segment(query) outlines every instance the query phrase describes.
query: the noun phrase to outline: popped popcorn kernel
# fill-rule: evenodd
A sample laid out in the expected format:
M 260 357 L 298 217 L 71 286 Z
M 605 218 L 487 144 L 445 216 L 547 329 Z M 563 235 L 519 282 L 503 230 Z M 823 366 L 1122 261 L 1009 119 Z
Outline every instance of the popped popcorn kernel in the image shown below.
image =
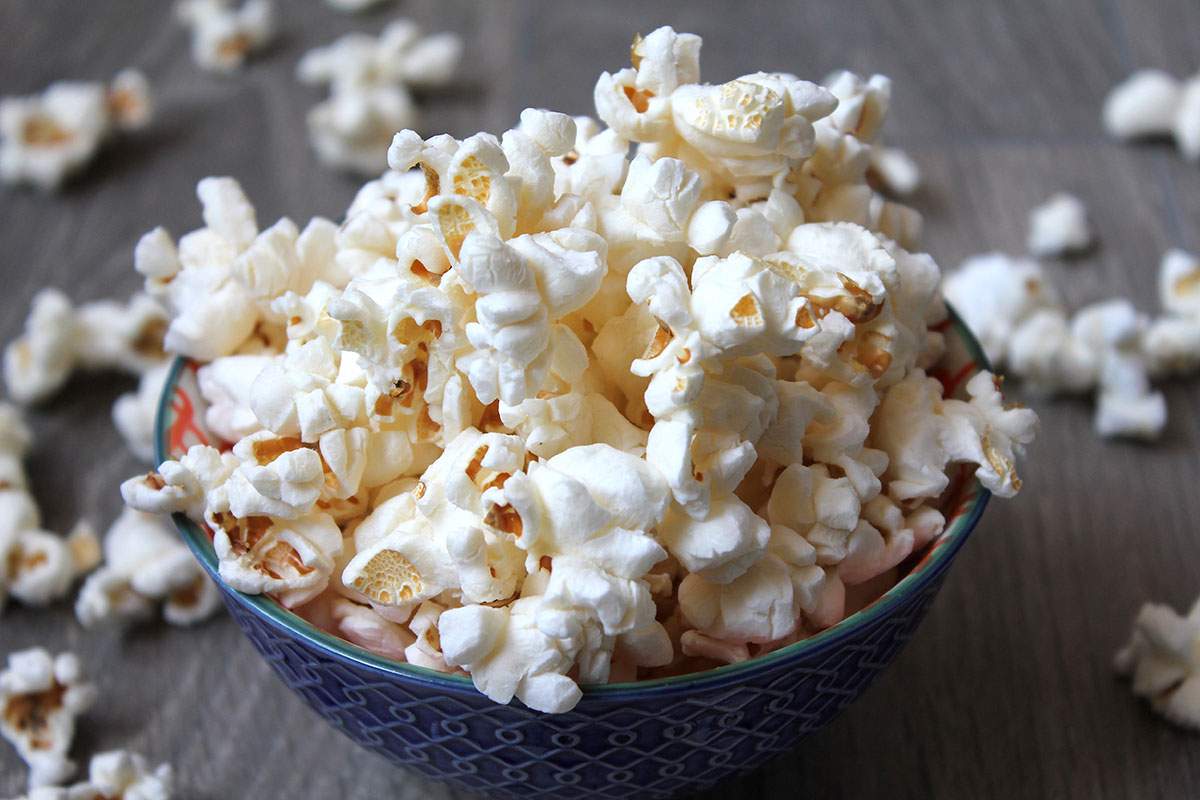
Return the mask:
M 153 105 L 146 77 L 136 70 L 126 69 L 116 75 L 110 84 L 67 81 L 53 83 L 37 96 L 0 98 L 0 182 L 11 184 L 29 184 L 44 191 L 56 190 L 94 159 L 104 143 L 116 133 L 136 130 L 148 125 L 153 115 Z
M 74 736 L 76 718 L 92 705 L 96 697 L 95 687 L 84 679 L 80 662 L 72 653 L 63 653 L 55 657 L 41 647 L 9 654 L 6 668 L 0 672 L 0 735 L 10 742 L 30 768 L 29 783 L 30 789 L 63 783 L 76 769 L 68 755 Z

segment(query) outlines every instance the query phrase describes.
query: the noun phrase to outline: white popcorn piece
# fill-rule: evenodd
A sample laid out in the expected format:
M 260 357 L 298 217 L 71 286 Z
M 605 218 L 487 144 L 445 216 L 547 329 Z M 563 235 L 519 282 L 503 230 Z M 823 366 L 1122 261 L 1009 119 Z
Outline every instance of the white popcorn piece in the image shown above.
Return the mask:
M 192 59 L 203 69 L 223 73 L 234 72 L 242 66 L 250 53 L 264 48 L 275 35 L 276 24 L 274 7 L 270 0 L 246 0 L 237 7 L 234 0 L 183 0 L 175 7 L 179 20 L 190 29 Z
M 261 424 L 251 407 L 251 391 L 255 379 L 273 361 L 272 357 L 264 355 L 235 355 L 216 359 L 200 368 L 196 374 L 200 391 L 208 405 L 205 414 L 205 422 L 208 429 L 225 441 L 237 441 L 261 429 Z
M 1094 388 L 1099 378 L 1100 354 L 1091 342 L 1083 342 L 1073 334 L 1065 313 L 1058 308 L 1041 308 L 1028 315 L 1013 331 L 1007 346 L 1007 365 L 1034 392 L 1048 394 L 1081 392 Z
M 297 439 L 277 436 L 269 431 L 261 431 L 241 439 L 234 447 L 233 452 L 240 462 L 225 486 L 230 513 L 239 518 L 259 515 L 293 519 L 308 515 L 314 508 L 326 483 L 323 459 L 316 449 L 306 447 Z
M 1168 720 L 1182 727 L 1200 730 L 1200 647 L 1200 603 L 1194 604 L 1186 615 L 1180 615 L 1168 606 L 1150 603 L 1142 606 L 1135 620 L 1130 640 L 1116 655 L 1113 663 L 1120 674 L 1131 677 L 1133 693 L 1149 700 L 1153 709 Z
M 1171 134 L 1182 96 L 1180 81 L 1160 70 L 1140 70 L 1112 89 L 1105 100 L 1102 117 L 1106 131 L 1113 137 L 1124 140 L 1145 136 Z
M 773 526 L 767 553 L 745 572 L 734 580 L 725 584 L 708 581 L 699 573 L 688 574 L 679 587 L 680 608 L 687 619 L 706 636 L 723 641 L 764 643 L 781 639 L 794 633 L 802 613 L 816 610 L 827 573 L 817 563 L 816 549 L 795 532 L 782 526 Z
M 137 391 L 122 395 L 113 403 L 112 416 L 114 424 L 132 453 L 143 461 L 151 463 L 155 462 L 155 422 L 164 387 L 171 367 L 165 363 L 142 373 Z
M 14 746 L 18 754 L 30 767 L 29 784 L 31 789 L 61 783 L 75 771 L 75 765 L 68 756 L 74 735 L 76 718 L 93 704 L 96 696 L 95 687 L 84 679 L 82 667 L 77 657 L 68 652 L 53 656 L 41 647 L 9 654 L 6 668 L 0 674 L 0 734 Z
M 58 290 L 48 288 L 39 291 L 34 297 L 23 335 L 5 347 L 4 370 L 10 394 L 20 402 L 27 404 L 44 400 L 61 388 L 76 367 L 91 369 L 116 369 L 140 375 L 164 364 L 163 336 L 167 326 L 166 313 L 155 300 L 143 294 L 134 295 L 126 305 L 106 300 L 84 304 L 77 308 Z
M 153 111 L 146 79 L 139 71 L 128 69 L 118 74 L 108 87 L 101 83 L 56 82 L 36 96 L 0 98 L 0 181 L 7 183 L 27 183 L 46 191 L 55 190 L 93 159 L 106 139 L 115 131 L 139 129 L 148 123 Z
M 1153 320 L 1147 327 L 1142 335 L 1141 347 L 1146 359 L 1147 370 L 1152 377 L 1193 374 L 1200 368 L 1200 315 L 1193 317 L 1166 317 Z
M 515 697 L 531 708 L 547 713 L 561 713 L 574 707 L 582 696 L 579 686 L 566 674 L 573 660 L 560 649 L 555 639 L 541 631 L 535 621 L 544 600 L 536 595 L 520 599 L 508 606 L 500 608 L 472 605 L 443 612 L 438 621 L 442 652 L 448 664 L 464 667 L 470 674 L 477 689 L 496 702 L 506 704 Z
M 764 555 L 770 535 L 770 527 L 735 495 L 714 499 L 706 518 L 698 520 L 677 512 L 670 513 L 659 528 L 659 535 L 671 554 L 692 573 L 696 573 L 715 583 L 728 584 L 742 574 Z
M 414 642 L 405 649 L 405 658 L 409 663 L 441 672 L 451 671 L 452 667 L 446 662 L 442 649 L 438 624 L 441 614 L 446 610 L 445 606 L 429 600 L 421 603 L 407 625 L 415 638 Z
M 324 47 L 308 51 L 297 66 L 298 78 L 307 84 L 329 84 L 331 96 L 310 110 L 307 119 L 310 140 L 320 160 L 329 166 L 362 174 L 377 174 L 384 168 L 388 151 L 395 132 L 417 126 L 420 116 L 409 87 L 437 86 L 449 82 L 461 57 L 462 41 L 454 34 L 446 33 L 422 36 L 414 22 L 400 19 L 388 25 L 377 38 L 361 33 L 349 34 Z M 367 5 L 361 0 L 353 0 L 357 10 Z
M 406 659 L 406 650 L 415 643 L 415 635 L 404 626 L 388 620 L 369 608 L 343 598 L 338 598 L 333 601 L 332 612 L 339 633 L 349 641 L 382 656 L 399 660 Z
M 166 312 L 156 300 L 146 294 L 136 293 L 124 304 L 107 301 L 85 303 L 80 306 L 75 324 L 76 336 L 76 357 L 79 365 L 86 369 L 114 368 L 134 374 L 141 374 L 164 363 L 166 355 L 163 349 L 163 339 L 168 323 Z
M 1092 244 L 1092 234 L 1088 221 L 1086 208 L 1081 200 L 1072 194 L 1062 192 L 1054 195 L 1030 212 L 1027 245 L 1031 253 L 1038 256 L 1058 256 L 1085 250 Z
M 1101 372 L 1094 423 L 1097 433 L 1104 437 L 1121 437 L 1148 440 L 1157 439 L 1166 425 L 1167 411 L 1165 398 L 1161 392 L 1151 390 L 1145 364 L 1139 353 L 1117 350 L 1106 352 Z
M 114 800 L 169 800 L 172 794 L 173 782 L 173 771 L 167 763 L 152 768 L 144 757 L 139 754 L 121 750 L 101 753 L 92 757 L 89 763 L 88 780 L 84 783 L 71 787 L 68 792 L 81 792 L 83 797 L 91 797 L 89 792 Z
M 94 755 L 89 761 L 88 780 L 65 787 L 55 787 L 45 786 L 31 789 L 29 793 L 18 800 L 112 800 L 169 800 L 172 790 L 173 772 L 169 765 L 163 764 L 152 770 L 143 756 L 127 751 L 111 751 Z
M 155 471 L 128 479 L 121 484 L 121 495 L 127 505 L 140 511 L 157 514 L 184 513 L 195 520 L 203 520 L 208 495 L 222 488 L 238 465 L 238 460 L 232 453 L 223 453 L 208 445 L 194 445 L 178 460 L 164 461 Z
M 943 292 L 947 301 L 958 313 L 978 339 L 990 361 L 998 365 L 1004 361 L 1013 329 L 1036 309 L 1059 306 L 1056 292 L 1048 282 L 1039 266 L 1033 261 L 1012 258 L 1000 253 L 989 253 L 967 259 L 958 269 L 943 280 Z
M 1200 258 L 1179 249 L 1171 249 L 1164 254 L 1159 269 L 1159 299 L 1164 311 L 1170 314 L 1186 317 L 1200 318 Z
M 6 585 L 7 593 L 27 606 L 45 606 L 64 597 L 79 576 L 94 567 L 99 546 L 94 531 L 85 521 L 80 521 L 68 536 L 64 537 L 31 527 L 6 535 L 0 534 L 0 539 L 7 538 L 8 542 L 0 541 L 0 551 L 5 551 L 6 563 L 0 583 Z M 26 518 L 17 520 L 18 525 L 29 522 L 27 510 L 21 514 Z
M 1180 101 L 1173 127 L 1173 132 L 1177 146 L 1185 158 L 1193 162 L 1200 160 L 1200 74 L 1189 79 L 1184 83 Z
M 337 558 L 342 551 L 343 539 L 340 529 L 328 514 L 316 513 L 293 519 L 276 519 L 258 515 L 240 519 L 226 511 L 209 514 L 221 578 L 232 588 L 250 594 L 271 594 L 287 608 L 301 605 L 321 593 L 328 584 Z
M 967 383 L 966 390 L 971 399 L 967 404 L 956 400 L 944 401 L 943 412 L 950 424 L 943 441 L 952 460 L 977 463 L 976 477 L 991 491 L 1001 497 L 1012 497 L 1021 488 L 1015 465 L 1017 456 L 1023 453 L 1023 447 L 1032 440 L 1037 423 L 1036 414 L 1030 409 L 1004 407 L 994 375 L 985 371 L 977 374 Z
M 104 564 L 87 577 L 76 601 L 76 616 L 84 627 L 144 618 L 152 613 L 158 603 L 163 603 L 163 615 L 168 622 L 178 625 L 195 624 L 211 616 L 219 606 L 219 594 L 167 520 L 126 507 L 110 528 L 103 542 Z
M 4 353 L 4 375 L 9 394 L 19 403 L 26 404 L 38 402 L 52 395 L 67 381 L 75 362 L 76 348 L 74 309 L 65 295 L 54 289 L 42 289 L 34 297 L 23 335 L 6 346 Z
M 888 191 L 901 197 L 906 197 L 917 191 L 921 184 L 921 173 L 919 167 L 909 154 L 899 148 L 876 146 L 871 149 L 870 158 L 870 169 Z

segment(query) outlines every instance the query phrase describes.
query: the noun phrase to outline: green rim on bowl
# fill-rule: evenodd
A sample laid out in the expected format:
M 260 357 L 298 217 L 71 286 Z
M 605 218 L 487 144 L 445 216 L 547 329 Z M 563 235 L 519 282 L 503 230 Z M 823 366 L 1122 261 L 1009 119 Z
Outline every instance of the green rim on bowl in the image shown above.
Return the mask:
M 970 502 L 952 520 L 941 536 L 930 545 L 920 563 L 877 600 L 831 627 L 803 640 L 749 660 L 704 671 L 669 677 L 583 687 L 585 696 L 608 697 L 697 682 L 728 679 L 748 670 L 764 668 L 778 662 L 827 647 L 886 616 L 924 582 L 935 577 L 963 543 L 980 518 L 991 494 L 974 480 L 974 488 Z M 449 674 L 381 657 L 320 629 L 266 596 L 243 594 L 230 590 L 242 604 L 267 621 L 329 652 L 334 656 L 381 671 L 428 683 L 473 689 L 471 678 Z M 167 458 L 166 445 L 169 414 L 181 372 L 189 362 L 183 358 L 176 358 L 170 369 L 157 410 L 155 425 L 156 456 L 160 464 Z M 173 519 L 189 547 L 214 580 L 219 580 L 217 560 L 209 537 L 200 526 L 182 514 L 174 514 Z M 949 308 L 951 325 L 972 360 L 975 370 L 991 370 L 991 365 L 978 342 L 953 309 Z

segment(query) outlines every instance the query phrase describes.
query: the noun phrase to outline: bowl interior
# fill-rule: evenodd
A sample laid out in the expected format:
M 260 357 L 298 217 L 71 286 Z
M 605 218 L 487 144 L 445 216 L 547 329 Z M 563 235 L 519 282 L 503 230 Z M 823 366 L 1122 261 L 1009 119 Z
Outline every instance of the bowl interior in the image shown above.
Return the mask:
M 739 673 L 829 648 L 886 615 L 903 600 L 941 572 L 977 523 L 991 495 L 964 466 L 954 474 L 940 506 L 947 520 L 945 531 L 921 553 L 909 558 L 907 573 L 890 589 L 873 602 L 832 627 L 806 639 L 742 663 L 684 675 L 633 682 L 584 687 L 585 696 L 635 696 L 657 688 L 714 680 L 736 679 Z M 417 682 L 459 688 L 472 688 L 470 679 L 386 659 L 321 630 L 267 596 L 245 595 L 231 590 L 227 592 L 256 615 L 338 658 Z M 194 444 L 222 444 L 207 428 L 204 421 L 205 402 L 198 389 L 196 363 L 180 357 L 173 364 L 163 391 L 156 418 L 156 453 L 159 461 L 177 458 Z M 946 354 L 930 374 L 942 381 L 947 397 L 962 395 L 965 383 L 976 372 L 991 368 L 976 339 L 951 309 L 949 318 L 935 329 L 946 334 Z M 173 520 L 193 553 L 213 579 L 219 581 L 210 531 L 178 513 Z

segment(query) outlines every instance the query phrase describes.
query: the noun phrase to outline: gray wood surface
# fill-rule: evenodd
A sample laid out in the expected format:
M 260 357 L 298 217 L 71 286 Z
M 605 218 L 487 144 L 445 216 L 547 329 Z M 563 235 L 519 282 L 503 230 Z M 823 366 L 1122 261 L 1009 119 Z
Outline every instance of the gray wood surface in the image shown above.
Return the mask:
M 130 253 L 138 234 L 158 223 L 180 233 L 199 224 L 194 182 L 205 174 L 235 174 L 257 204 L 261 221 L 340 214 L 357 184 L 318 166 L 303 135 L 304 112 L 320 96 L 291 77 L 300 53 L 345 31 L 371 28 L 398 13 L 465 36 L 468 54 L 456 90 L 429 98 L 426 133 L 504 129 L 527 104 L 586 113 L 598 71 L 623 66 L 632 34 L 665 23 L 704 35 L 704 76 L 718 82 L 761 67 L 819 78 L 837 66 L 889 74 L 896 83 L 889 138 L 915 155 L 927 177 L 916 203 L 927 215 L 926 245 L 945 268 L 985 249 L 1023 250 L 1027 209 L 1059 188 L 1075 191 L 1089 203 L 1102 246 L 1086 260 L 1049 265 L 1073 305 L 1123 293 L 1153 311 L 1156 262 L 1166 246 L 1200 247 L 1200 167 L 1183 163 L 1169 145 L 1123 146 L 1105 140 L 1098 119 L 1105 90 L 1135 67 L 1154 66 L 1185 74 L 1199 67 L 1200 5 L 1194 0 L 941 0 L 867 0 L 791 3 L 626 2 L 584 3 L 404 0 L 363 17 L 340 16 L 317 0 L 285 0 L 284 34 L 273 48 L 232 78 L 206 75 L 194 68 L 165 0 L 0 0 L 0 94 L 28 93 L 59 77 L 103 79 L 129 63 L 149 73 L 162 110 L 152 129 L 113 146 L 87 175 L 60 196 L 0 190 L 0 337 L 15 335 L 38 286 L 59 285 L 78 301 L 127 293 L 137 286 Z M 1036 403 L 1044 422 L 1017 501 L 994 502 L 924 625 L 894 666 L 843 717 L 767 768 L 705 797 L 1183 798 L 1200 796 L 1200 740 L 1158 722 L 1111 674 L 1109 662 L 1139 604 L 1150 597 L 1184 607 L 1200 589 L 1200 384 L 1169 384 L 1170 425 L 1156 447 L 1100 442 L 1091 432 L 1086 402 Z M 35 644 L 78 650 L 102 687 L 102 702 L 82 721 L 75 754 L 126 746 L 175 765 L 182 798 L 446 798 L 447 791 L 397 771 L 326 726 L 277 681 L 225 616 L 192 631 L 149 625 L 121 634 L 81 631 L 65 606 L 41 611 L 11 607 L 0 620 L 0 654 Z M 110 402 L 133 382 L 111 376 L 78 376 L 59 397 L 31 414 L 39 438 L 29 465 L 34 490 L 51 528 L 65 531 L 81 514 L 104 526 L 117 512 L 119 480 L 139 468 L 108 424 Z M 0 746 L 0 797 L 22 789 L 24 771 L 11 751 Z

